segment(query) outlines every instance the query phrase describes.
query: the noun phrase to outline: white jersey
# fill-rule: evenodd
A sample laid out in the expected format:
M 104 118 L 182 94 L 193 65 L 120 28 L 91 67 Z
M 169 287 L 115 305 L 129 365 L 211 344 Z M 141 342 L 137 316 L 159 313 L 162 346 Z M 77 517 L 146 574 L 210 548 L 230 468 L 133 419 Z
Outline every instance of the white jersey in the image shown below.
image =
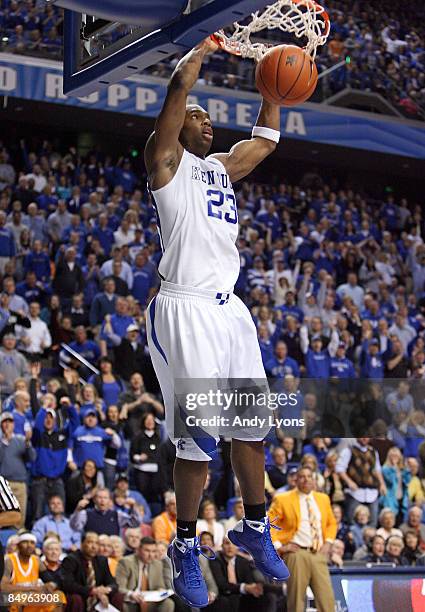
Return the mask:
M 238 234 L 238 221 L 235 195 L 230 180 L 222 163 L 213 157 L 202 159 L 184 150 L 179 166 L 172 180 L 162 188 L 152 191 L 153 203 L 156 209 L 163 253 L 159 268 L 160 275 L 164 280 L 177 285 L 186 286 L 215 291 L 232 291 L 238 277 L 240 268 L 239 254 L 236 245 Z

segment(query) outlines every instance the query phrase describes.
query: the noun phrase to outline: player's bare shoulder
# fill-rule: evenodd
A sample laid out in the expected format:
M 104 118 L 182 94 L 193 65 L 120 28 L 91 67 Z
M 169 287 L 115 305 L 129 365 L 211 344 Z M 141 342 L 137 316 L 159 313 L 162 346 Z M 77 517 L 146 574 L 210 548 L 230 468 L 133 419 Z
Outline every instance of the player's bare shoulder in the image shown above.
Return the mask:
M 155 131 L 149 137 L 145 147 L 144 156 L 145 164 L 151 189 L 156 190 L 162 188 L 170 182 L 176 173 L 183 155 L 184 150 L 181 144 L 177 142 L 174 147 L 168 148 L 162 147 L 158 144 Z

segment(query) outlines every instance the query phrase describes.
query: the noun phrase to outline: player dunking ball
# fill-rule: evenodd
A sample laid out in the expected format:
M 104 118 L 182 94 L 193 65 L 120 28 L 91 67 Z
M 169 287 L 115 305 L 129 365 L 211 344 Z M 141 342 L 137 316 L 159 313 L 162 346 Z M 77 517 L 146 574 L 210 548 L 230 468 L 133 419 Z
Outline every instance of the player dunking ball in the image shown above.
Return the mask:
M 163 253 L 159 268 L 162 281 L 159 294 L 149 305 L 147 319 L 150 352 L 164 398 L 168 430 L 172 432 L 174 401 L 173 387 L 175 379 L 265 379 L 256 330 L 248 309 L 232 291 L 239 274 L 239 256 L 236 244 L 238 229 L 236 201 L 231 183 L 245 177 L 263 160 L 274 151 L 280 135 L 280 108 L 263 100 L 252 138 L 238 143 L 227 153 L 208 155 L 213 139 L 213 131 L 209 114 L 197 104 L 186 105 L 188 93 L 197 81 L 204 56 L 217 47 L 209 38 L 182 58 L 171 77 L 166 98 L 146 147 L 145 156 L 149 185 L 157 212 Z M 187 604 L 196 607 L 208 606 L 208 593 L 199 565 L 199 556 L 202 552 L 196 534 L 196 523 L 200 501 L 215 440 L 197 439 L 174 440 L 177 446 L 174 476 L 177 507 L 177 536 L 167 552 L 172 564 L 174 590 Z M 274 579 L 286 580 L 290 573 L 274 549 L 270 535 L 270 525 L 265 515 L 263 434 L 254 440 L 232 439 L 232 465 L 239 482 L 246 516 L 228 534 L 233 543 L 251 553 L 259 570 Z

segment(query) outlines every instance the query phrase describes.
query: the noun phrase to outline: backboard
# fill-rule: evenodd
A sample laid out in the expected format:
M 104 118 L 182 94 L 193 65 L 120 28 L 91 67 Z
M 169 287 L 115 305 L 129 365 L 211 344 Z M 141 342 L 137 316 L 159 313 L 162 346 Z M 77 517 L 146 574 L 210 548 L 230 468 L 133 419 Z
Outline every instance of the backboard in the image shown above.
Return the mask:
M 138 72 L 176 53 L 183 53 L 214 32 L 244 18 L 265 6 L 268 0 L 188 0 L 126 0 L 122 3 L 117 0 L 52 0 L 65 9 L 64 28 L 64 94 L 82 97 Z

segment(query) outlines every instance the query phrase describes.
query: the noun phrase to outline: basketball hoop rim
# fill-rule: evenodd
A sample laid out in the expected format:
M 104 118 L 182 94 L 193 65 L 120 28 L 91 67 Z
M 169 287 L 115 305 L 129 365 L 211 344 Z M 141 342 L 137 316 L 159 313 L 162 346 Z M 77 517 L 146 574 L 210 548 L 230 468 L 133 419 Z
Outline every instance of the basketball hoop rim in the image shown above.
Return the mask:
M 330 32 L 331 22 L 328 14 L 324 7 L 315 0 L 289 0 L 282 6 L 291 6 L 291 3 L 295 9 L 302 7 L 306 8 L 309 13 L 321 18 L 314 20 L 315 25 L 320 24 L 323 31 L 320 36 L 305 31 L 301 34 L 309 39 L 309 43 L 303 48 L 308 53 L 315 59 L 317 47 L 325 44 Z M 249 42 L 245 41 L 242 46 L 239 41 L 232 38 L 232 36 L 227 36 L 223 29 L 210 35 L 211 40 L 223 50 L 233 55 L 240 57 L 251 57 L 243 52 L 241 48 L 249 49 L 252 44 L 249 40 L 249 34 L 247 38 Z M 262 16 L 267 10 L 279 5 L 282 0 L 278 1 L 269 5 L 265 6 L 261 13 L 258 11 L 251 15 L 252 19 L 250 26 L 241 26 L 237 23 L 233 24 L 242 30 L 245 29 L 249 31 L 253 23 L 260 21 Z M 258 47 L 262 48 L 252 58 L 258 61 L 265 52 L 277 45 L 273 44 L 261 43 Z M 265 22 L 264 27 L 259 30 L 268 28 Z M 276 27 L 271 29 L 276 29 L 280 26 L 276 24 Z M 299 33 L 294 35 L 300 37 Z

